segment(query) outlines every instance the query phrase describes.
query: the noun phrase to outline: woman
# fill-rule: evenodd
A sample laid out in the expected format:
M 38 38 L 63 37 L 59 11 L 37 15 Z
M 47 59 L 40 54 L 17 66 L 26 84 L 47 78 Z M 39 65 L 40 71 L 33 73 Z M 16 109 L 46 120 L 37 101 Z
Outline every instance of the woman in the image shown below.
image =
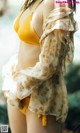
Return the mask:
M 66 68 L 66 64 L 72 62 L 73 56 L 74 45 L 73 40 L 73 33 L 77 30 L 76 26 L 76 22 L 73 17 L 73 10 L 70 8 L 73 6 L 66 4 L 58 4 L 52 0 L 26 0 L 26 1 L 19 15 L 16 19 L 14 23 L 14 28 L 18 35 L 21 41 L 18 53 L 10 59 L 7 65 L 5 65 L 3 69 L 4 79 L 3 89 L 7 98 L 7 105 L 10 125 L 12 133 L 61 133 L 62 129 L 61 128 L 66 119 L 68 112 L 68 104 L 67 93 L 64 79 L 64 75 Z

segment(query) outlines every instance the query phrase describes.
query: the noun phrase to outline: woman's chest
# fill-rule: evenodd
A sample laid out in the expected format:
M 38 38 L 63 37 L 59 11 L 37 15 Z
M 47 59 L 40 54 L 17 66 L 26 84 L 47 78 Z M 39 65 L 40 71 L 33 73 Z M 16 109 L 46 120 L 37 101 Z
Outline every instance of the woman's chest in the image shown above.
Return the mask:
M 28 21 L 27 17 L 28 19 L 28 15 L 29 17 L 32 12 L 32 17 L 31 17 L 29 22 L 32 26 L 34 30 L 39 37 L 41 37 L 41 36 L 43 32 L 43 27 L 42 29 L 43 25 L 43 2 L 34 10 L 36 11 L 34 11 L 30 9 L 24 11 L 20 18 L 19 24 L 21 25 L 24 21 L 26 18 L 27 20 Z

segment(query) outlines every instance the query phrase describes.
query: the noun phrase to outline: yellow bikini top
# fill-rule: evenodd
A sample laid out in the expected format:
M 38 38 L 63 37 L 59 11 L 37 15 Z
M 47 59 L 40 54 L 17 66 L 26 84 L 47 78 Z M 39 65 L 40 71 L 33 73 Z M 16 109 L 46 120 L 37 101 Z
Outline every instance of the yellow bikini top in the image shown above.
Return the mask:
M 14 28 L 18 35 L 20 39 L 26 43 L 32 44 L 35 45 L 39 45 L 39 40 L 40 38 L 37 34 L 33 27 L 31 22 L 33 13 L 32 11 L 24 20 L 21 24 L 19 24 L 20 18 L 22 14 L 24 11 L 21 11 L 17 18 L 16 18 L 13 27 L 14 25 Z

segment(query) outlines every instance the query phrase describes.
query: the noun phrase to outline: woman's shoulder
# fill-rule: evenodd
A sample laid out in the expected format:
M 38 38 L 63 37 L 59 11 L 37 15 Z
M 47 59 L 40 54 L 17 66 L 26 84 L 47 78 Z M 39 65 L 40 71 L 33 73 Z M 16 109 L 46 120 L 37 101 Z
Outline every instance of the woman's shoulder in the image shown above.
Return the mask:
M 44 4 L 46 7 L 50 7 L 51 8 L 52 7 L 53 8 L 55 1 L 56 0 L 44 0 Z
M 55 6 L 55 1 L 57 0 L 44 0 L 44 5 L 43 16 L 45 19 L 54 8 Z
M 56 8 L 63 8 L 63 6 L 66 10 L 69 6 L 70 5 L 63 3 L 62 4 L 55 2 L 58 0 L 44 0 L 44 7 L 43 14 L 44 20 L 50 13 L 50 12 Z

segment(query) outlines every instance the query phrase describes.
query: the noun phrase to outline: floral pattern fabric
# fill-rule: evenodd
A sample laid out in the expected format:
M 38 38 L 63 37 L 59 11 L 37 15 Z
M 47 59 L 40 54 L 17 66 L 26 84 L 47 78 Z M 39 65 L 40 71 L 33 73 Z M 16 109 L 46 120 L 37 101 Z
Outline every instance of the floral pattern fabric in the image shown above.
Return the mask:
M 43 25 L 43 33 L 40 39 L 40 42 L 41 52 L 39 56 L 39 60 L 34 67 L 33 67 L 19 71 L 16 70 L 17 58 L 17 54 L 4 66 L 3 71 L 4 81 L 2 90 L 4 91 L 6 90 L 10 90 L 10 92 L 6 94 L 6 96 L 9 102 L 14 106 L 20 109 L 21 109 L 21 105 L 24 98 L 30 96 L 30 100 L 28 108 L 32 111 L 37 113 L 38 114 L 48 115 L 52 115 L 56 116 L 56 120 L 57 120 L 62 123 L 65 122 L 68 112 L 68 102 L 66 85 L 64 79 L 64 75 L 66 71 L 66 65 L 72 62 L 74 54 L 74 43 L 73 38 L 74 32 L 78 30 L 76 22 L 73 17 L 73 10 L 69 8 L 61 7 L 60 7 L 51 11 L 49 15 L 46 19 Z

